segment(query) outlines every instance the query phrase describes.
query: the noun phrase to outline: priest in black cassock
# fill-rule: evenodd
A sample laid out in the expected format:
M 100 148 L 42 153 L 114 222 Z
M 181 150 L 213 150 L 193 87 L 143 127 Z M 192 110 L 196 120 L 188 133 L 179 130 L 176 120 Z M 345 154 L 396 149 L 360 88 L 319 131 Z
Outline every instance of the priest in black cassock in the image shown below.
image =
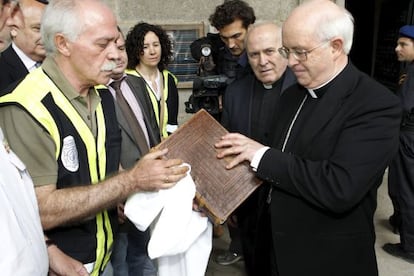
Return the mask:
M 259 253 L 255 255 L 260 260 L 262 275 L 352 276 L 372 276 L 379 275 L 374 247 L 375 237 L 373 218 L 377 203 L 376 195 L 385 170 L 398 148 L 398 136 L 401 111 L 398 98 L 390 91 L 353 66 L 348 57 L 353 37 L 353 19 L 350 13 L 331 1 L 310 0 L 295 8 L 283 24 L 282 31 L 283 47 L 279 48 L 279 53 L 288 60 L 288 65 L 297 77 L 298 84 L 290 87 L 281 95 L 274 117 L 275 121 L 271 146 L 266 146 L 240 134 L 230 133 L 215 144 L 220 150 L 217 157 L 234 156 L 227 166 L 228 170 L 244 161 L 248 161 L 256 175 L 263 180 L 268 195 L 262 198 L 262 209 L 257 211 L 260 216 L 257 227 L 259 249 L 270 256 L 265 264 Z
M 222 117 L 222 125 L 231 132 L 238 132 L 265 145 L 271 145 L 273 138 L 274 115 L 277 110 L 276 106 L 282 93 L 297 81 L 292 71 L 287 68 L 287 61 L 278 53 L 277 49 L 282 46 L 281 33 L 281 28 L 273 23 L 264 22 L 250 26 L 246 38 L 246 51 L 250 65 L 254 73 L 249 74 L 240 79 L 236 80 L 228 86 L 224 95 L 224 101 Z M 241 237 L 239 238 L 243 252 L 245 265 L 248 275 L 264 275 L 256 268 L 262 265 L 253 265 L 254 260 L 256 239 L 255 235 L 257 218 L 256 211 L 259 206 L 259 197 L 264 185 L 252 194 L 246 202 L 234 212 Z M 258 252 L 258 254 L 263 256 L 263 252 Z

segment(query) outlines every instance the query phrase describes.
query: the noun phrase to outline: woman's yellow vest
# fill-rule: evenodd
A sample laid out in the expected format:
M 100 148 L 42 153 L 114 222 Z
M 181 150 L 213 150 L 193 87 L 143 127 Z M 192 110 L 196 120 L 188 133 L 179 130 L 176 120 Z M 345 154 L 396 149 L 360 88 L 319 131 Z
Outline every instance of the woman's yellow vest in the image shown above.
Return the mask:
M 149 86 L 147 84 L 147 91 L 150 97 L 151 101 L 158 125 L 159 125 L 160 133 L 161 138 L 165 138 L 168 137 L 167 129 L 168 115 L 168 108 L 166 103 L 168 98 L 168 80 L 170 75 L 177 85 L 178 80 L 171 72 L 167 70 L 162 70 L 163 78 L 163 91 L 162 100 L 158 101 L 156 96 Z M 142 77 L 136 70 L 132 69 L 127 69 L 125 73 L 141 77 Z M 163 115 L 163 117 L 160 124 L 160 118 L 161 112 Z M 162 112 L 160 111 L 163 109 L 165 110 Z

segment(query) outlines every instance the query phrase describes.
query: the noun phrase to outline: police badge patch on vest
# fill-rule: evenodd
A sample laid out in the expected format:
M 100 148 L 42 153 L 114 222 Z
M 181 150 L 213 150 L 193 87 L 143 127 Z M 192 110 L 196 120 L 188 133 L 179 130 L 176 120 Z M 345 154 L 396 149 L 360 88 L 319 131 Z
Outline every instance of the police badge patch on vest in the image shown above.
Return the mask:
M 79 165 L 78 154 L 74 138 L 73 136 L 68 136 L 63 139 L 63 143 L 62 152 L 61 158 L 63 166 L 69 171 L 71 172 L 75 172 L 79 169 Z

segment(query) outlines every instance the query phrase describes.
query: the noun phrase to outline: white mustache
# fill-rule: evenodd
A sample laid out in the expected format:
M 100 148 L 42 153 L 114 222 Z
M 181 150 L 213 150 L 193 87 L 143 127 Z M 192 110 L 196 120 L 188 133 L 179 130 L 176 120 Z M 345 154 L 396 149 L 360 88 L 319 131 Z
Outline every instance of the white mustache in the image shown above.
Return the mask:
M 115 62 L 111 61 L 106 63 L 101 67 L 101 71 L 106 72 L 112 71 L 112 70 L 116 68 L 116 66 L 117 66 Z

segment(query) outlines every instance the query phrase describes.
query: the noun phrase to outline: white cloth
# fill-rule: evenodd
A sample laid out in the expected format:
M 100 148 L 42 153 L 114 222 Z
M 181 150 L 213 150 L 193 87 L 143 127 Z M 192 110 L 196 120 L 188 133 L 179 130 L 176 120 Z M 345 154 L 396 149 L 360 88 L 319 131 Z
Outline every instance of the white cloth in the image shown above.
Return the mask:
M 152 232 L 148 247 L 148 253 L 151 259 L 157 259 L 158 265 L 158 275 L 181 276 L 201 276 L 205 274 L 212 245 L 212 226 L 206 217 L 202 217 L 200 213 L 192 211 L 192 206 L 195 193 L 195 185 L 189 172 L 186 177 L 181 180 L 173 187 L 169 189 L 156 192 L 149 192 L 137 193 L 133 195 L 127 200 L 124 210 L 125 214 L 135 225 L 139 230 L 143 231 L 147 229 L 154 220 L 158 217 Z
M 2 142 L 4 141 L 3 133 L 0 128 L 0 219 L 1 223 L 0 232 L 0 270 L 2 275 L 47 275 L 48 271 L 48 257 L 39 215 L 38 208 L 32 181 L 27 171 L 25 166 L 20 160 L 12 151 L 7 152 Z

